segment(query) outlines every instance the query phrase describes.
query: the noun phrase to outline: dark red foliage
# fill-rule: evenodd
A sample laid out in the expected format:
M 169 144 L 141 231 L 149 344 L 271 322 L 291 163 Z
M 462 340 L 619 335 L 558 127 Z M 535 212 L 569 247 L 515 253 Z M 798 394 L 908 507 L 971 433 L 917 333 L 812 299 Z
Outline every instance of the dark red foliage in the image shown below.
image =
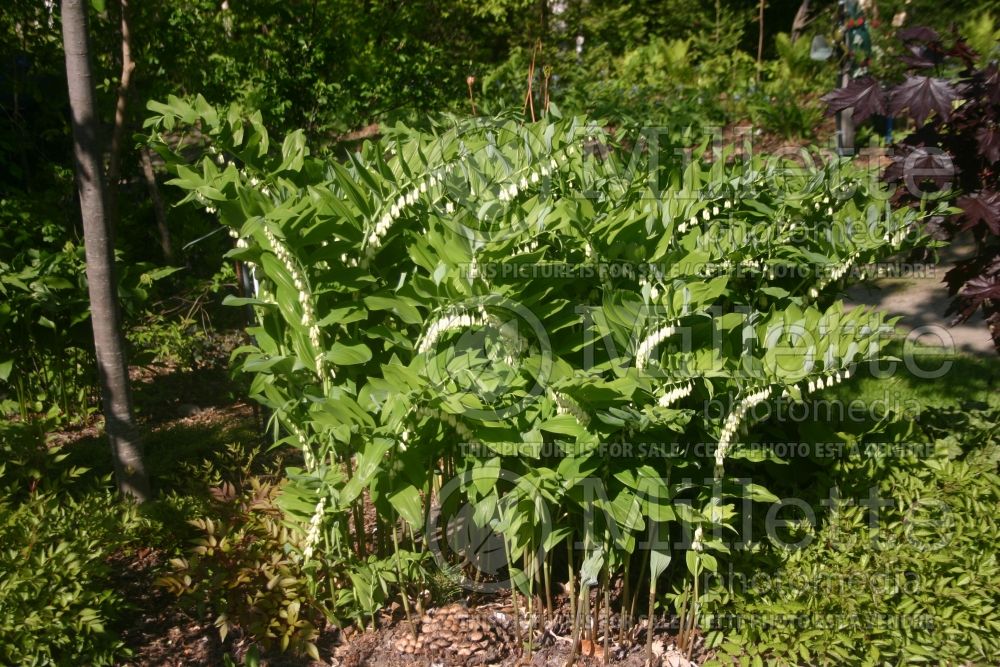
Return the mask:
M 922 70 L 931 68 L 941 63 L 943 60 L 942 54 L 936 54 L 920 47 L 911 47 L 908 53 L 901 56 L 902 61 L 911 68 Z
M 928 194 L 953 189 L 960 168 L 956 164 L 952 155 L 933 146 L 934 145 L 901 145 L 897 147 L 890 164 L 883 174 L 883 180 L 890 183 L 896 183 L 901 186 L 893 200 L 904 203 L 923 193 Z
M 916 26 L 900 29 L 897 34 L 898 38 L 905 43 L 916 42 L 920 44 L 935 44 L 940 43 L 940 37 L 935 29 L 925 26 Z
M 995 235 L 1000 235 L 1000 194 L 989 191 L 982 191 L 974 194 L 960 197 L 957 201 L 957 205 L 964 212 L 959 216 L 963 223 L 961 227 L 962 231 L 984 224 Z
M 981 85 L 986 95 L 989 102 L 994 105 L 1000 105 L 1000 70 L 995 63 L 991 65 L 977 74 L 982 80 Z
M 934 222 L 935 233 L 951 238 L 960 231 L 971 231 L 978 247 L 975 255 L 960 262 L 944 276 L 954 300 L 947 314 L 954 314 L 952 323 L 965 321 L 979 310 L 984 314 L 996 347 L 1000 351 L 1000 160 L 1000 72 L 995 63 L 977 70 L 975 52 L 957 36 L 949 46 L 937 31 L 921 26 L 898 31 L 907 52 L 901 59 L 911 70 L 902 82 L 886 83 L 867 76 L 823 97 L 831 114 L 853 106 L 857 121 L 876 114 L 905 115 L 913 120 L 917 129 L 893 147 L 893 160 L 883 175 L 885 181 L 899 185 L 893 200 L 897 205 L 915 205 L 930 192 L 950 191 L 956 195 L 955 205 L 962 211 L 946 220 Z M 957 72 L 950 78 L 942 78 L 942 72 Z
M 870 77 L 863 77 L 855 80 L 845 87 L 833 91 L 822 98 L 828 105 L 829 113 L 833 114 L 847 108 L 853 108 L 853 117 L 859 122 L 873 115 L 884 115 L 886 110 L 885 95 L 880 83 Z
M 976 132 L 976 138 L 979 144 L 979 150 L 981 155 L 987 160 L 988 164 L 992 165 L 1000 159 L 1000 129 L 995 125 L 991 126 L 982 126 Z
M 908 76 L 904 82 L 892 89 L 889 107 L 892 114 L 897 115 L 906 109 L 917 124 L 923 125 L 932 111 L 937 113 L 944 121 L 950 117 L 952 110 L 952 102 L 959 97 L 953 86 L 947 81 L 926 76 Z

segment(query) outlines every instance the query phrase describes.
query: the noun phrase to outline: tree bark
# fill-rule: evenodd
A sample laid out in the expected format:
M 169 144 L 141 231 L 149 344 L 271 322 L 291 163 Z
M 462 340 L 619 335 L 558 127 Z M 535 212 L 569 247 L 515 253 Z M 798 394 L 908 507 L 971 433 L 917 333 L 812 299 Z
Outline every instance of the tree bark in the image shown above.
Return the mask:
M 169 264 L 173 264 L 175 259 L 169 229 L 167 225 L 165 209 L 158 187 L 151 159 L 149 153 L 149 149 L 144 147 L 140 151 L 140 157 L 144 176 L 152 203 L 157 226 L 160 238 L 160 242 L 165 261 Z
M 131 38 L 128 17 L 128 0 L 120 0 L 122 67 L 120 82 L 117 93 L 115 114 L 111 140 L 107 182 L 107 216 L 112 239 L 117 229 L 120 218 L 119 209 L 119 186 L 121 175 L 122 144 L 124 135 L 126 110 L 135 63 L 131 54 Z
M 95 113 L 94 92 L 87 33 L 87 0 L 62 0 L 62 26 L 69 99 L 71 109 L 76 173 L 84 235 L 87 278 L 91 309 L 91 317 L 106 430 L 110 441 L 118 486 L 122 493 L 140 502 L 149 498 L 149 486 L 142 458 L 142 445 L 134 422 L 127 363 L 117 296 L 113 245 L 108 224 L 99 138 L 99 120 Z

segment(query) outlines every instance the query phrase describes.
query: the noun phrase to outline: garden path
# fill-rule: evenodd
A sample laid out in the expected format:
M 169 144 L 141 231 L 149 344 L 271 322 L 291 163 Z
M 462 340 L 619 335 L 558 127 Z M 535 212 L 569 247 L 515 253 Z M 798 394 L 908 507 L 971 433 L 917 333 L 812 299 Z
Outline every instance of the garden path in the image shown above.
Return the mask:
M 848 304 L 873 306 L 889 314 L 902 316 L 899 326 L 906 333 L 921 328 L 915 335 L 922 344 L 939 346 L 963 353 L 977 355 L 996 355 L 981 313 L 977 313 L 965 323 L 951 327 L 947 325 L 950 316 L 946 317 L 945 313 L 951 301 L 946 286 L 942 281 L 945 274 L 956 262 L 975 251 L 971 241 L 961 240 L 940 250 L 940 263 L 935 265 L 929 262 L 923 265 L 909 264 L 915 270 L 900 271 L 900 275 L 857 284 L 847 290 L 845 298 Z M 893 263 L 895 267 L 906 266 L 905 260 Z

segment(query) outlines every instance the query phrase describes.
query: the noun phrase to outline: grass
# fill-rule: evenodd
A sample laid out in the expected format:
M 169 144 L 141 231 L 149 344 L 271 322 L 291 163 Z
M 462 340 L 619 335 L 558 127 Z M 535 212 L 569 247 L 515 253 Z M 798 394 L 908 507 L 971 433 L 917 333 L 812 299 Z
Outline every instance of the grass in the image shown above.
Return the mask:
M 997 388 L 1000 377 L 1000 357 L 977 357 L 961 354 L 951 354 L 939 348 L 909 345 L 905 347 L 900 341 L 894 341 L 887 349 L 888 354 L 904 360 L 896 363 L 896 372 L 887 378 L 876 378 L 868 374 L 859 376 L 855 383 L 836 387 L 831 396 L 843 399 L 855 396 L 866 401 L 873 401 L 888 393 L 898 397 L 903 401 L 935 408 L 1000 407 L 1000 393 Z M 939 377 L 922 377 L 910 371 L 905 362 L 906 357 L 911 359 L 910 368 L 917 368 L 927 375 L 935 375 L 940 370 Z

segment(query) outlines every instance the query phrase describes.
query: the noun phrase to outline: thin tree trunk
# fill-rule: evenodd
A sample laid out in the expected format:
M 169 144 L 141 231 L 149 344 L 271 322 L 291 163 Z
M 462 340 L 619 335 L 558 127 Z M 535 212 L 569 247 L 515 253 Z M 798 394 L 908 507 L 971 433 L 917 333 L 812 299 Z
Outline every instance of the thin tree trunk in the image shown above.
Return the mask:
M 99 122 L 95 112 L 93 84 L 88 45 L 86 0 L 62 0 L 62 25 L 69 98 L 71 109 L 76 173 L 85 241 L 86 267 L 96 354 L 106 429 L 110 442 L 119 490 L 139 502 L 149 498 L 149 486 L 142 458 L 142 447 L 133 418 L 127 362 L 117 299 L 113 246 L 108 225 L 98 132 Z
M 764 13 L 766 0 L 760 0 L 759 7 L 758 25 L 759 33 L 756 68 L 757 75 L 757 80 L 760 81 L 763 57 L 764 35 Z
M 152 203 L 160 240 L 161 247 L 165 260 L 169 264 L 173 264 L 175 259 L 170 233 L 166 220 L 165 208 L 159 192 L 154 170 L 148 148 L 143 148 L 139 151 L 144 176 Z
M 135 68 L 131 53 L 131 38 L 128 17 L 128 0 L 120 0 L 121 28 L 122 71 L 117 96 L 113 130 L 111 139 L 107 183 L 107 208 L 108 222 L 113 240 L 120 219 L 119 210 L 119 185 L 121 174 L 122 145 L 124 134 L 126 109 L 131 86 L 132 74 Z

